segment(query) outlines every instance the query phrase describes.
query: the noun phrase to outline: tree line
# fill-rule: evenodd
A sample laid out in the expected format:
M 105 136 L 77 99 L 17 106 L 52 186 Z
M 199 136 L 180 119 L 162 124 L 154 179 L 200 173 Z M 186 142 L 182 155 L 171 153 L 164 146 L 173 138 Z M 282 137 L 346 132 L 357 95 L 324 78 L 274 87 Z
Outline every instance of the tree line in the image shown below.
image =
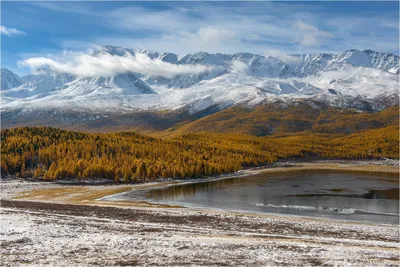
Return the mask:
M 314 156 L 333 158 L 361 159 L 385 157 L 398 158 L 399 141 L 398 136 L 399 126 L 392 126 L 379 129 L 366 131 L 350 135 L 338 135 L 307 133 L 261 137 L 257 137 L 240 134 L 227 134 L 207 133 L 185 134 L 169 139 L 160 139 L 132 132 L 111 133 L 107 134 L 77 132 L 48 127 L 26 127 L 1 130 L 1 176 L 33 177 L 47 180 L 76 178 L 83 179 L 105 178 L 119 182 L 134 182 L 151 181 L 161 178 L 181 179 L 206 177 L 234 172 L 244 168 L 274 163 L 279 159 Z

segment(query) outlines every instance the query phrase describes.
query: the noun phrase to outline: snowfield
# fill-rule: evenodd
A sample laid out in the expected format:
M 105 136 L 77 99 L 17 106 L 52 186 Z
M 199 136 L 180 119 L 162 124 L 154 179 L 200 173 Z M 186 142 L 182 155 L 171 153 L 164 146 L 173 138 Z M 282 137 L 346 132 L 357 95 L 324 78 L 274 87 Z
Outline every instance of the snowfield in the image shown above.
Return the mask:
M 91 112 L 128 113 L 145 110 L 167 110 L 188 109 L 192 114 L 216 105 L 221 109 L 231 106 L 241 104 L 252 106 L 262 103 L 280 100 L 287 102 L 308 99 L 325 102 L 337 106 L 356 107 L 359 101 L 368 101 L 373 105 L 374 99 L 388 97 L 398 99 L 399 77 L 399 56 L 368 50 L 364 51 L 352 50 L 334 54 L 314 54 L 290 55 L 290 61 L 280 58 L 247 53 L 227 54 L 210 54 L 201 52 L 179 56 L 171 53 L 162 53 L 108 46 L 104 47 L 90 55 L 85 55 L 95 61 L 105 57 L 129 63 L 129 59 L 137 57 L 144 58 L 146 63 L 152 67 L 152 63 L 163 64 L 181 70 L 188 68 L 191 72 L 178 74 L 166 77 L 151 75 L 145 65 L 139 67 L 146 73 L 122 72 L 107 76 L 85 76 L 79 77 L 74 73 L 59 73 L 47 66 L 39 66 L 34 73 L 21 78 L 6 69 L 2 69 L 2 111 L 30 113 L 52 109 Z M 193 73 L 192 70 L 200 67 L 204 72 Z

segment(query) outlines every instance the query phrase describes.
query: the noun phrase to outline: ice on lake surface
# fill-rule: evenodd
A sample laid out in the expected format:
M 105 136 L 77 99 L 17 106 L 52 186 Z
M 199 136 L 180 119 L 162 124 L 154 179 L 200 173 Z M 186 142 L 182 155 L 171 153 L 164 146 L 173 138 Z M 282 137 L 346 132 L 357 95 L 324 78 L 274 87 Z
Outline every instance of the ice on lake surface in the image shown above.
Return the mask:
M 372 221 L 399 224 L 399 186 L 397 177 L 384 174 L 345 172 L 311 171 L 298 171 L 289 173 L 269 174 L 263 174 L 218 180 L 186 183 L 156 189 L 133 191 L 118 195 L 112 200 L 143 200 L 155 203 L 162 203 L 194 207 L 201 207 L 230 210 L 279 213 L 309 216 L 327 217 L 340 219 Z

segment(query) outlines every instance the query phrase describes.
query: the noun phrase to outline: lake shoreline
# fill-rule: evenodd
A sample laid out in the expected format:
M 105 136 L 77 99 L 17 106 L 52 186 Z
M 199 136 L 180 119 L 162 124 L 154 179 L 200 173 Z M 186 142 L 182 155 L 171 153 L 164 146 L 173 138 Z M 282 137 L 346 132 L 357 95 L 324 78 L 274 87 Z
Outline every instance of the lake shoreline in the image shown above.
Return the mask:
M 251 206 L 246 206 L 239 203 L 233 204 L 228 204 L 221 200 L 221 204 L 215 204 L 209 205 L 202 201 L 197 197 L 192 199 L 190 196 L 185 200 L 180 198 L 186 193 L 181 193 L 184 188 L 189 189 L 188 193 L 192 192 L 192 186 L 209 188 L 215 182 L 220 185 L 225 179 L 233 180 L 228 184 L 235 183 L 235 180 L 240 178 L 240 184 L 244 186 L 245 181 L 251 181 L 263 175 L 274 179 L 283 175 L 289 175 L 295 177 L 296 175 L 313 177 L 315 175 L 338 173 L 339 177 L 341 175 L 352 177 L 363 172 L 366 177 L 371 177 L 364 179 L 376 180 L 380 183 L 393 183 L 393 187 L 389 185 L 388 192 L 392 192 L 399 182 L 398 177 L 397 166 L 387 166 L 376 168 L 376 166 L 366 165 L 362 166 L 351 164 L 340 164 L 338 169 L 331 161 L 329 164 L 323 163 L 302 163 L 288 167 L 286 165 L 273 168 L 258 168 L 245 171 L 241 171 L 233 175 L 204 179 L 177 180 L 172 183 L 159 183 L 143 188 L 134 188 L 130 191 L 102 197 L 96 200 L 114 204 L 123 203 L 127 205 L 139 202 L 151 205 L 163 205 L 177 207 L 182 207 L 197 210 L 218 210 L 224 212 L 232 212 L 261 214 L 276 214 L 284 216 L 299 216 L 305 218 L 319 218 L 357 222 L 364 221 L 376 223 L 381 223 L 398 224 L 398 214 L 395 214 L 392 206 L 392 211 L 383 211 L 374 209 L 370 210 L 365 206 L 360 206 L 360 202 L 363 197 L 360 195 L 361 199 L 356 206 L 352 206 L 350 201 L 353 196 L 342 195 L 347 199 L 338 206 L 334 206 L 335 201 L 322 204 L 324 200 L 320 200 L 319 207 L 309 203 L 300 204 L 299 199 L 293 204 L 289 204 L 281 205 L 272 201 L 273 204 L 265 204 L 262 199 L 253 198 Z M 171 194 L 177 190 L 178 194 L 165 199 L 157 197 L 157 192 L 166 192 L 164 194 Z M 326 193 L 319 193 L 315 196 L 325 197 L 325 201 L 328 197 L 337 195 Z M 341 185 L 336 185 L 335 190 L 339 190 Z M 354 194 L 364 194 L 362 190 Z M 199 189 L 202 193 L 199 194 L 204 194 L 203 189 Z M 257 186 L 262 186 L 259 181 Z M 299 187 L 298 183 L 294 187 Z M 151 197 L 154 193 L 156 197 Z M 393 198 L 393 194 L 388 197 Z M 218 200 L 213 198 L 213 202 Z M 294 197 L 297 195 L 288 195 Z M 245 179 L 249 177 L 250 180 Z
M 372 173 L 389 175 L 397 177 L 397 184 L 399 177 L 399 172 L 398 165 L 387 165 L 386 161 L 379 160 L 371 161 L 361 161 L 326 160 L 315 162 L 281 162 L 273 166 L 268 166 L 258 167 L 240 171 L 235 173 L 225 174 L 215 177 L 199 179 L 173 180 L 166 180 L 137 184 L 116 184 L 104 185 L 95 183 L 91 184 L 78 184 L 70 183 L 66 184 L 62 183 L 40 182 L 22 182 L 16 181 L 16 186 L 19 190 L 5 197 L 2 194 L 2 199 L 20 201 L 30 201 L 63 204 L 79 204 L 112 207 L 149 209 L 156 208 L 202 210 L 207 212 L 219 210 L 228 213 L 232 212 L 241 213 L 241 210 L 216 209 L 163 202 L 152 202 L 148 200 L 141 199 L 135 200 L 127 200 L 115 198 L 119 195 L 134 191 L 149 191 L 155 189 L 161 189 L 166 187 L 187 184 L 191 184 L 239 178 L 261 174 L 281 174 L 295 172 L 318 172 L 325 171 L 329 172 Z M 319 218 L 314 216 L 285 214 L 265 212 L 266 215 L 312 218 Z M 23 184 L 27 185 L 32 184 L 32 188 L 23 191 Z M 263 212 L 250 211 L 246 213 L 263 215 Z M 0 185 L 4 185 L 8 182 L 2 182 Z M 343 219 L 343 221 L 353 221 Z M 353 222 L 361 222 L 357 220 Z
M 264 173 L 268 174 L 287 173 L 301 171 L 357 172 L 384 174 L 396 177 L 399 181 L 399 160 L 367 160 L 363 161 L 345 160 L 322 160 L 324 161 L 306 162 L 300 162 L 282 161 L 277 164 L 246 169 L 234 173 L 224 174 L 214 177 L 195 179 L 185 179 L 175 180 L 171 179 L 155 181 L 156 182 L 134 183 L 102 184 L 95 181 L 90 181 L 82 184 L 81 181 L 54 182 L 42 181 L 27 181 L 23 179 L 2 179 L 0 183 L 2 188 L 10 182 L 16 182 L 16 184 L 32 184 L 32 190 L 18 190 L 14 194 L 6 191 L 6 197 L 2 196 L 1 199 L 6 199 L 49 202 L 53 203 L 84 204 L 95 204 L 100 205 L 105 204 L 109 205 L 113 201 L 102 201 L 105 199 L 131 190 L 156 189 L 162 188 L 167 186 L 176 185 L 187 183 L 197 183 L 244 177 Z M 115 203 L 118 207 L 121 204 Z M 139 206 L 144 206 L 142 202 Z M 79 197 L 75 197 L 78 193 Z M 154 206 L 149 202 L 150 206 Z
M 205 178 L 193 179 L 183 179 L 160 181 L 148 184 L 145 183 L 143 188 L 132 188 L 132 190 L 144 190 L 158 189 L 170 186 L 185 184 L 198 183 L 238 178 L 265 173 L 271 174 L 278 173 L 286 173 L 302 171 L 317 171 L 340 172 L 372 173 L 385 174 L 399 178 L 400 171 L 398 165 L 383 165 L 384 161 L 372 161 L 379 163 L 375 165 L 365 164 L 367 163 L 371 163 L 371 161 L 357 161 L 363 164 L 358 164 L 353 161 L 333 160 L 325 160 L 327 161 L 309 162 L 282 162 L 272 165 L 258 167 L 241 170 L 235 173 L 223 174 L 218 176 Z M 115 196 L 126 193 L 127 192 L 119 192 L 115 194 L 102 197 L 96 200 L 101 201 L 111 199 Z
M 399 264 L 400 237 L 397 225 L 385 224 L 361 221 L 349 221 L 312 217 L 269 213 L 265 214 L 222 210 L 183 208 L 176 206 L 138 202 L 109 201 L 99 200 L 103 197 L 132 190 L 149 189 L 179 183 L 179 181 L 169 181 L 132 185 L 128 184 L 110 185 L 73 185 L 15 180 L 1 180 L 1 225 L 2 261 L 7 266 L 14 266 L 25 262 L 38 265 L 51 266 L 55 261 L 64 266 L 83 265 L 123 266 L 144 264 L 164 266 L 187 265 L 230 265 L 263 266 L 267 263 L 274 265 L 362 265 L 381 266 Z M 398 166 L 388 166 L 365 164 L 353 164 L 331 161 L 327 163 L 295 163 L 296 166 L 283 167 L 283 162 L 279 167 L 245 170 L 241 176 L 265 172 L 278 173 L 287 171 L 324 169 L 330 171 L 335 168 L 340 171 L 361 171 L 389 173 L 397 174 Z M 233 178 L 232 174 L 227 177 L 216 177 L 205 180 L 226 179 Z M 180 182 L 201 182 L 198 180 L 184 180 Z M 42 251 L 46 247 L 53 247 L 52 251 Z M 57 251 L 64 251 L 60 255 Z

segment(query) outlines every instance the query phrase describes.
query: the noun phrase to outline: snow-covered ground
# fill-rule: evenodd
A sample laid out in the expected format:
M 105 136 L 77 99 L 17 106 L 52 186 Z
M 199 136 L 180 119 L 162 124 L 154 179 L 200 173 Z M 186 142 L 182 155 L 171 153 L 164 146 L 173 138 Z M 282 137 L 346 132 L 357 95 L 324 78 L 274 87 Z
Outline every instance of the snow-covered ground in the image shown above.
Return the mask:
M 57 184 L 12 180 L 1 183 L 0 233 L 2 266 L 135 266 L 178 266 L 182 265 L 201 266 L 275 266 L 279 265 L 292 266 L 317 265 L 350 266 L 379 266 L 400 265 L 399 226 L 372 223 L 343 221 L 280 215 L 271 215 L 176 208 L 117 205 L 100 201 L 93 202 L 89 205 L 78 204 L 68 204 L 72 198 L 56 198 L 48 201 L 32 198 L 27 201 L 23 199 L 16 200 L 11 197 L 28 190 L 39 189 L 50 190 L 71 187 Z M 100 190 L 125 186 L 82 186 L 83 191 Z
M 281 265 L 292 266 L 315 265 L 366 266 L 383 266 L 399 264 L 398 228 L 393 226 L 359 225 L 346 223 L 278 217 L 252 216 L 225 213 L 219 214 L 179 210 L 169 211 L 152 210 L 144 211 L 115 208 L 105 208 L 86 206 L 87 210 L 80 210 L 81 206 L 65 208 L 61 207 L 43 207 L 37 206 L 25 209 L 1 208 L 1 227 L 0 232 L 1 244 L 2 266 L 17 266 L 23 264 L 38 266 L 164 266 L 195 265 L 242 266 L 274 266 Z

